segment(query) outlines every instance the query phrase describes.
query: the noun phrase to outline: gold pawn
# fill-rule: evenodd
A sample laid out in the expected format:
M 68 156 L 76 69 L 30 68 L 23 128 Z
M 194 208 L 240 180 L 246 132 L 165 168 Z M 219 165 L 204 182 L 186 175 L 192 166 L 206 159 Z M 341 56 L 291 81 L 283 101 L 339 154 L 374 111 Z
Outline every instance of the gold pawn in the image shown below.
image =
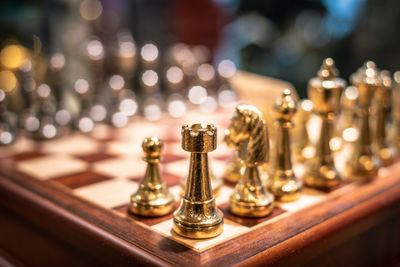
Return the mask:
M 330 143 L 333 133 L 333 122 L 335 118 L 335 114 L 338 110 L 340 105 L 340 95 L 346 84 L 344 80 L 337 77 L 338 73 L 333 59 L 327 57 L 324 61 L 318 73 L 318 77 L 313 78 L 309 81 L 308 88 L 308 95 L 314 104 L 315 114 L 321 118 L 321 127 L 318 142 L 316 146 L 316 156 L 312 159 L 307 167 L 306 173 L 304 179 L 306 185 L 311 187 L 320 188 L 331 188 L 337 186 L 340 182 L 339 174 L 334 165 L 334 160 Z
M 342 142 L 353 142 L 356 140 L 353 132 L 358 131 L 354 127 L 357 123 L 355 116 L 356 114 L 355 109 L 359 94 L 357 88 L 353 86 L 347 86 L 343 91 L 340 100 L 339 118 L 338 120 L 336 129 L 339 136 L 342 140 Z
M 237 106 L 229 128 L 225 133 L 225 140 L 229 146 L 234 146 L 238 151 L 238 155 L 242 165 L 240 179 L 235 188 L 234 193 L 230 196 L 229 208 L 232 213 L 239 216 L 250 217 L 262 217 L 267 215 L 272 212 L 274 201 L 274 197 L 264 189 L 259 176 L 258 166 L 268 161 L 269 157 L 269 142 L 267 126 L 260 112 L 254 106 L 243 104 Z
M 178 234 L 185 237 L 197 239 L 209 238 L 214 237 L 222 233 L 223 229 L 223 214 L 216 206 L 214 197 L 211 189 L 210 174 L 208 164 L 208 157 L 207 153 L 216 149 L 217 135 L 217 130 L 214 125 L 210 124 L 206 125 L 198 124 L 194 124 L 190 126 L 186 125 L 182 125 L 182 148 L 186 151 L 191 152 L 190 161 L 190 166 L 188 180 L 185 194 L 182 198 L 180 208 L 174 213 L 173 230 Z
M 300 111 L 298 114 L 297 127 L 298 125 L 297 135 L 298 137 L 294 145 L 295 153 L 297 162 L 304 162 L 314 156 L 314 149 L 311 145 L 309 136 L 307 128 L 307 124 L 310 118 L 311 113 L 313 109 L 313 104 L 311 100 L 307 99 L 302 99 L 300 107 Z
M 393 163 L 393 158 L 394 154 L 392 149 L 388 145 L 386 138 L 387 138 L 386 129 L 386 121 L 387 113 L 390 107 L 390 102 L 392 90 L 392 80 L 388 71 L 381 71 L 380 76 L 382 83 L 378 90 L 376 92 L 375 102 L 376 110 L 375 131 L 375 135 L 374 142 L 375 152 L 381 160 L 383 166 L 387 166 Z
M 297 109 L 297 101 L 293 98 L 289 89 L 284 89 L 282 97 L 277 99 L 274 104 L 274 110 L 276 131 L 275 154 L 274 161 L 271 166 L 271 173 L 266 185 L 271 193 L 272 192 L 278 201 L 292 201 L 297 200 L 300 196 L 303 185 L 301 181 L 295 177 L 292 167 L 291 158 L 289 130 L 293 128 L 294 124 L 291 120 Z
M 369 122 L 370 116 L 371 100 L 376 90 L 378 90 L 381 85 L 381 81 L 379 77 L 379 73 L 374 62 L 368 61 L 355 73 L 350 78 L 352 84 L 357 87 L 359 94 L 357 105 L 357 109 L 359 124 L 358 128 L 359 136 L 354 145 L 354 149 L 350 159 L 347 160 L 345 170 L 345 178 L 350 181 L 366 182 L 374 178 L 377 174 L 380 163 L 379 158 L 373 155 L 371 145 L 371 132 Z
M 147 166 L 145 175 L 138 188 L 137 192 L 131 196 L 131 200 L 130 211 L 135 214 L 143 216 L 162 216 L 172 212 L 175 203 L 174 198 L 167 188 L 161 177 L 159 169 L 160 155 L 163 144 L 161 139 L 154 137 L 146 137 L 141 145 L 146 156 L 142 159 L 147 162 Z
M 392 118 L 393 122 L 391 132 L 391 141 L 394 145 L 396 148 L 397 155 L 399 153 L 400 149 L 400 71 L 398 71 L 394 73 L 393 78 L 393 87 L 392 108 Z

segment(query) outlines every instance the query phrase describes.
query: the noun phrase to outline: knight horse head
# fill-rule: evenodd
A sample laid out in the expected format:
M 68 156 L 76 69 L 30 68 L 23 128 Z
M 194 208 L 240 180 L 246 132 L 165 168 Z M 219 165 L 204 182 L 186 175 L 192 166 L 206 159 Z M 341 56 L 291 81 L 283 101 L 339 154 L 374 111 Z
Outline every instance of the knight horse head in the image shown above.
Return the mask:
M 239 158 L 243 161 L 245 165 L 260 165 L 269 161 L 269 139 L 267 126 L 260 111 L 252 105 L 243 104 L 239 104 L 236 108 L 229 127 L 225 132 L 225 142 L 230 146 L 234 146 L 238 151 Z

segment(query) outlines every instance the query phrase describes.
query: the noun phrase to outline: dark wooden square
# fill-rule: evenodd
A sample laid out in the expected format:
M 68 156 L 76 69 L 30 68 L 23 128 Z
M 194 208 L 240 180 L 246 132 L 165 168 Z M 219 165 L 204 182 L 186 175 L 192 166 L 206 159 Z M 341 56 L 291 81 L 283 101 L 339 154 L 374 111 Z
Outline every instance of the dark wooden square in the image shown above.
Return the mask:
M 108 177 L 91 171 L 87 171 L 87 172 L 78 173 L 66 176 L 59 177 L 49 180 L 51 181 L 59 183 L 63 185 L 72 189 L 74 189 L 78 188 L 92 184 L 97 183 L 108 180 L 112 179 Z

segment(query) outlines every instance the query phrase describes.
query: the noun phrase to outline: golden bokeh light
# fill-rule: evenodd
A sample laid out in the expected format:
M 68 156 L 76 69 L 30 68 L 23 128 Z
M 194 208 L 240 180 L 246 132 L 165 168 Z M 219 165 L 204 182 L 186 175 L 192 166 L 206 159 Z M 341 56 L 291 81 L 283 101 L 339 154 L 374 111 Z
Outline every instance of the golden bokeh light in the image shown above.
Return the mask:
M 6 92 L 10 92 L 17 87 L 17 80 L 15 75 L 13 72 L 6 70 L 2 71 L 0 71 L 0 90 L 2 90 Z
M 22 46 L 16 45 L 9 45 L 5 47 L 4 47 L 0 53 L 0 61 L 3 66 L 10 69 L 14 69 L 19 67 L 20 66 L 21 66 L 24 61 L 26 56 L 26 52 L 24 48 Z

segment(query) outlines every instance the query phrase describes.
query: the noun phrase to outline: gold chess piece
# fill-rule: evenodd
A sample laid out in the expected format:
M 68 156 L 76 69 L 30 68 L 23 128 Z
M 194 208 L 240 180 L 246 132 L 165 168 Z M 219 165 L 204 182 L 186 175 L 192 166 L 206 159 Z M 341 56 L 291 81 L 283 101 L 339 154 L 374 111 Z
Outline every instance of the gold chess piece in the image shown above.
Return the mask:
M 261 182 L 259 173 L 258 166 L 268 161 L 269 157 L 269 142 L 267 126 L 260 112 L 254 106 L 243 104 L 237 106 L 229 128 L 225 131 L 225 140 L 229 146 L 234 146 L 238 152 L 238 156 L 242 163 L 241 176 L 233 194 L 231 196 L 229 206 L 231 212 L 238 216 L 251 217 L 262 217 L 267 215 L 273 210 L 274 199 L 273 195 L 267 192 L 264 188 Z
M 400 71 L 398 71 L 394 73 L 393 78 L 393 87 L 392 108 L 392 120 L 393 120 L 391 132 L 391 141 L 394 145 L 396 148 L 398 154 L 400 150 Z
M 197 239 L 209 238 L 214 237 L 222 233 L 223 229 L 223 213 L 216 207 L 215 200 L 211 189 L 210 174 L 208 164 L 208 157 L 207 153 L 216 149 L 217 141 L 217 130 L 215 126 L 211 124 L 206 125 L 198 124 L 190 125 L 182 125 L 182 148 L 186 151 L 191 152 L 190 161 L 189 177 L 186 186 L 186 191 L 181 201 L 180 208 L 175 212 L 174 217 L 173 230 L 178 234 L 185 237 Z
M 159 168 L 160 156 L 163 144 L 161 139 L 157 137 L 148 137 L 143 140 L 142 148 L 145 154 L 143 160 L 147 162 L 147 167 L 145 175 L 138 188 L 137 192 L 131 196 L 131 200 L 130 211 L 135 214 L 143 216 L 162 216 L 172 212 L 175 202 L 174 198 L 167 188 L 161 177 Z
M 374 140 L 375 152 L 380 159 L 383 166 L 387 166 L 393 163 L 393 158 L 394 154 L 392 149 L 388 145 L 387 141 L 386 126 L 386 121 L 387 113 L 390 107 L 390 102 L 392 90 L 392 80 L 389 71 L 381 71 L 380 76 L 382 84 L 379 88 L 375 93 L 376 114 L 375 127 L 375 136 Z
M 359 97 L 358 90 L 355 86 L 348 86 L 344 89 L 340 99 L 340 107 L 339 111 L 340 111 L 339 117 L 336 128 L 339 135 L 343 142 L 353 142 L 356 140 L 356 136 L 355 131 L 358 131 L 354 127 L 357 123 L 355 116 L 356 115 L 355 108 Z
M 297 132 L 298 136 L 294 147 L 295 149 L 296 160 L 299 162 L 304 162 L 314 156 L 314 149 L 311 144 L 307 128 L 307 124 L 310 118 L 311 113 L 313 109 L 313 104 L 311 100 L 307 99 L 303 99 L 301 102 L 299 116 L 297 124 L 299 128 Z
M 236 151 L 235 152 L 232 157 L 229 161 L 226 166 L 226 169 L 224 177 L 225 181 L 232 184 L 236 184 L 239 182 L 241 175 L 240 171 L 243 165 Z
M 353 85 L 357 87 L 359 94 L 357 105 L 357 109 L 359 124 L 358 131 L 359 129 L 359 136 L 354 145 L 354 149 L 350 159 L 347 159 L 345 171 L 345 178 L 351 181 L 365 182 L 370 180 L 377 175 L 378 169 L 380 166 L 379 158 L 373 156 L 371 147 L 370 126 L 369 124 L 371 100 L 375 91 L 377 91 L 381 85 L 381 81 L 379 76 L 379 72 L 374 63 L 375 62 L 369 61 L 355 73 L 351 75 L 350 79 Z
M 311 159 L 306 171 L 304 179 L 306 185 L 311 187 L 322 188 L 331 188 L 337 186 L 340 182 L 339 174 L 334 165 L 334 161 L 330 143 L 333 133 L 333 125 L 335 117 L 340 105 L 340 95 L 346 84 L 344 80 L 338 77 L 338 72 L 336 68 L 333 59 L 327 57 L 324 61 L 318 73 L 318 77 L 315 77 L 310 80 L 308 86 L 308 94 L 314 105 L 316 115 L 320 117 L 321 121 L 321 127 L 318 142 L 316 146 L 316 156 Z
M 214 196 L 218 196 L 223 183 L 222 179 L 215 176 L 210 166 L 209 168 L 209 175 L 211 183 L 211 186 L 212 192 Z M 187 179 L 186 177 L 182 179 L 180 183 L 181 187 L 181 196 L 185 195 L 186 185 L 188 178 Z
M 301 181 L 295 177 L 292 167 L 291 159 L 290 140 L 289 130 L 293 128 L 294 124 L 292 119 L 297 110 L 297 102 L 293 97 L 289 89 L 284 89 L 282 96 L 277 99 L 274 104 L 274 109 L 276 132 L 275 152 L 275 156 L 271 165 L 271 171 L 270 176 L 267 182 L 267 187 L 274 195 L 277 200 L 282 201 L 292 201 L 297 200 L 300 196 L 303 185 Z

